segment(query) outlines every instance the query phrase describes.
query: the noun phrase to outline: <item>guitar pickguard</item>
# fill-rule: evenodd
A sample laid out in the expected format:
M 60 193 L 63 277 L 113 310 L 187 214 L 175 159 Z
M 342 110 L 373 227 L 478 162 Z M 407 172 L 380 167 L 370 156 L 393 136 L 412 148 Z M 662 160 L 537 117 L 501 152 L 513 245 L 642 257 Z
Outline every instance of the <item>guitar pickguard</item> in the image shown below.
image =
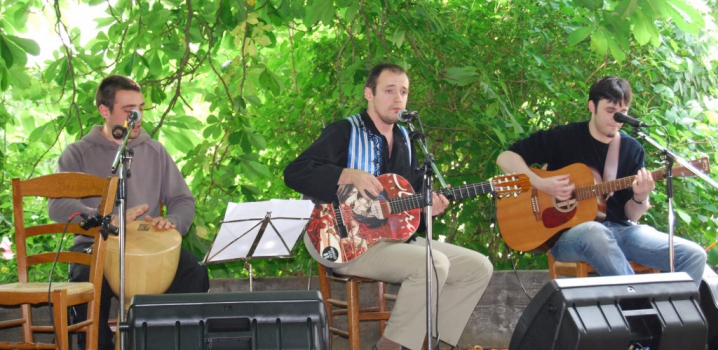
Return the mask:
M 569 211 L 562 211 L 555 208 L 548 208 L 542 212 L 542 221 L 545 228 L 555 228 L 565 224 L 573 218 L 575 214 L 575 210 Z

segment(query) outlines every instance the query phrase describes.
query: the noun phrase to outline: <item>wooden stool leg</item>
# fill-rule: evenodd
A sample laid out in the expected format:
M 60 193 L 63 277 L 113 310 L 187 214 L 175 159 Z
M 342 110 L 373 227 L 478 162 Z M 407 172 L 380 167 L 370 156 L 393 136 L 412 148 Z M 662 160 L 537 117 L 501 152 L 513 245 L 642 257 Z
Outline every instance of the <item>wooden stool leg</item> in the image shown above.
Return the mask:
M 383 312 L 387 311 L 386 308 L 386 300 L 385 296 L 386 292 L 386 283 L 379 281 L 377 281 L 378 304 L 378 308 L 379 312 Z M 379 320 L 379 327 L 380 335 L 383 336 L 387 321 L 385 320 Z
M 350 350 L 360 350 L 359 317 L 359 307 L 358 284 L 354 279 L 347 282 L 347 324 L 349 336 L 349 342 Z
M 552 280 L 557 278 L 555 263 L 555 261 L 550 251 L 547 252 L 548 259 L 549 271 L 550 275 L 550 279 Z
M 323 301 L 327 315 L 328 327 L 331 330 L 333 326 L 333 317 L 334 315 L 332 305 L 329 301 L 332 297 L 331 288 L 331 282 L 327 274 L 326 268 L 317 262 L 319 283 Z M 329 345 L 328 343 L 329 349 L 332 349 L 332 344 L 334 336 L 330 330 Z

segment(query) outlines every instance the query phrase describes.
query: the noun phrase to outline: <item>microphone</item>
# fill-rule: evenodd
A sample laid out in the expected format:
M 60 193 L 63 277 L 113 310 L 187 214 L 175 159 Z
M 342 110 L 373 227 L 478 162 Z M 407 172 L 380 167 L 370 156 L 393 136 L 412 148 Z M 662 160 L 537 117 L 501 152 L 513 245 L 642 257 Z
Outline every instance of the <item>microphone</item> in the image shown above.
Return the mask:
M 414 119 L 418 117 L 419 113 L 418 111 L 412 111 L 404 109 L 400 111 L 399 111 L 397 116 L 399 121 L 406 122 L 410 122 Z
M 613 117 L 616 122 L 628 124 L 634 127 L 648 127 L 651 126 L 635 118 L 631 117 L 619 112 L 616 112 Z
M 141 114 L 136 110 L 131 110 L 128 118 L 128 122 L 138 122 L 141 118 Z
M 129 122 L 136 123 L 141 119 L 141 114 L 136 110 L 131 110 L 127 119 L 125 120 L 124 125 L 117 125 L 113 126 L 112 133 L 113 137 L 118 140 L 123 139 L 128 131 Z

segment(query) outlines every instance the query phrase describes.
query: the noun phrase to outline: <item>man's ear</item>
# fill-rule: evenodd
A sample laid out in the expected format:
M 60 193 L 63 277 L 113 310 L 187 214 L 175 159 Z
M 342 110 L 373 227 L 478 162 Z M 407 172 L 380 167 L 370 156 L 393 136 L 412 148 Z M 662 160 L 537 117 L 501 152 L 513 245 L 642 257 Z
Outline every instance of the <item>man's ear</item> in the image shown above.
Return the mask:
M 101 104 L 98 108 L 98 110 L 101 115 L 106 121 L 109 119 L 111 112 L 109 108 L 105 105 L 103 105 Z
M 364 96 L 367 101 L 373 101 L 374 93 L 373 95 L 372 88 L 368 87 L 365 87 L 364 90 Z
M 589 101 L 588 106 L 589 111 L 593 114 L 597 113 L 596 112 L 596 107 L 593 101 Z

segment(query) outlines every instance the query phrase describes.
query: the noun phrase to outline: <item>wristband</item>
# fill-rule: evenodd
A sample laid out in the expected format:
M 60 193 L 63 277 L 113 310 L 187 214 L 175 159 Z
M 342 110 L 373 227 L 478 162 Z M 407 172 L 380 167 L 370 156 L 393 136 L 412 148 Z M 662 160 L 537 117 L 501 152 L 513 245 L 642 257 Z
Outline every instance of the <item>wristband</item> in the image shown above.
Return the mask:
M 644 204 L 649 199 L 647 198 L 642 201 L 638 201 L 635 199 L 635 195 L 633 195 L 631 199 L 636 203 L 640 205 Z

